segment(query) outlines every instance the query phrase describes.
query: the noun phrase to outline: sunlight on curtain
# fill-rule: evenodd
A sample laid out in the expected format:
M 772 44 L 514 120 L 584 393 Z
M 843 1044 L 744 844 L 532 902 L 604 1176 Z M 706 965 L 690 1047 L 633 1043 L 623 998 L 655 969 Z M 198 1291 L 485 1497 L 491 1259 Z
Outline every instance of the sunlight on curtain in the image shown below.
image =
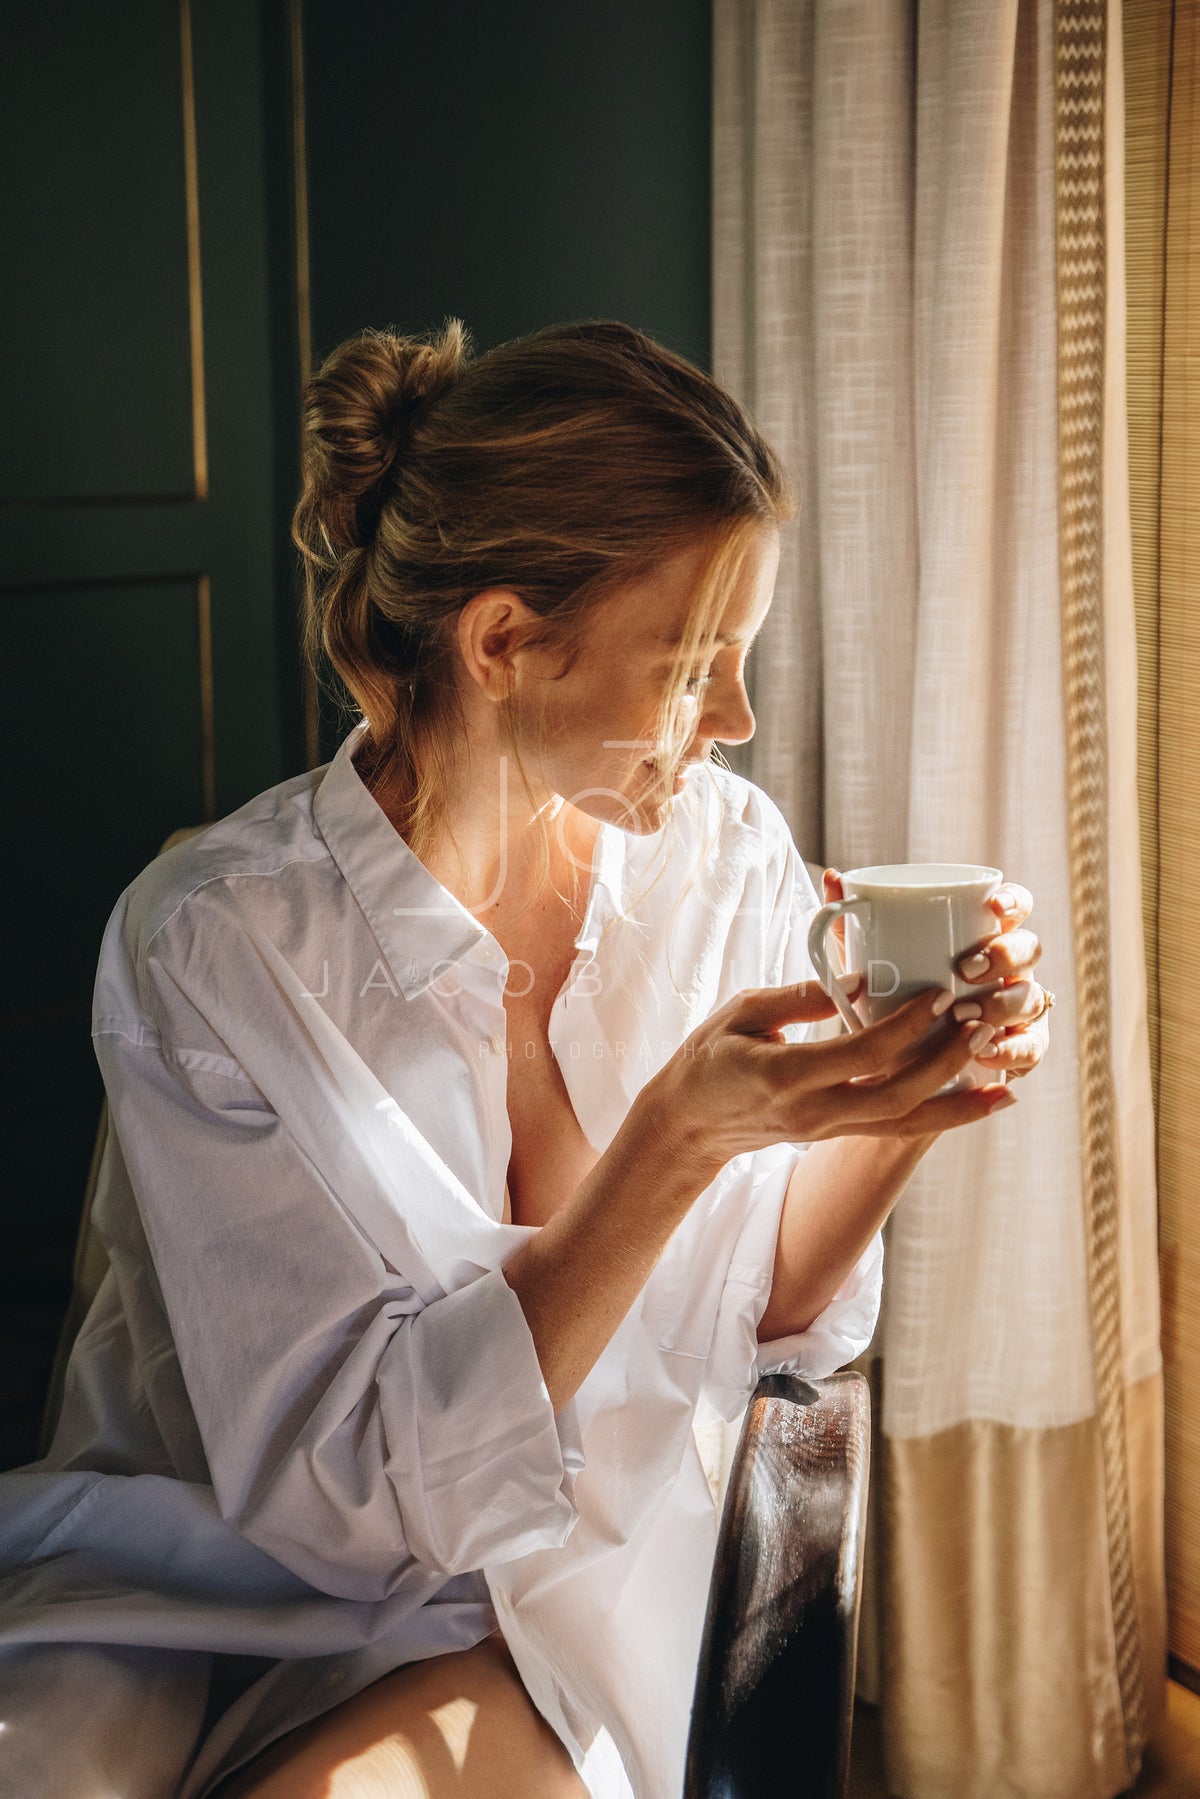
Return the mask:
M 1200 0 L 1125 0 L 1128 344 L 1131 486 L 1140 681 L 1139 766 L 1150 1031 L 1157 1117 L 1166 1444 L 1166 1554 L 1169 1638 L 1176 1674 L 1200 1684 L 1200 1227 L 1194 1196 L 1194 1174 L 1200 1155 L 1200 978 L 1193 950 L 1200 929 L 1200 422 Z
M 875 1412 L 861 1691 L 880 1700 L 888 1790 L 902 1799 L 1110 1799 L 1129 1785 L 1165 1701 L 1161 1387 L 1154 1152 L 1137 786 L 1137 642 L 1131 581 L 1126 423 L 1121 15 L 1118 0 L 716 0 L 714 54 L 714 372 L 746 402 L 788 461 L 801 495 L 752 683 L 758 727 L 742 768 L 777 798 L 810 865 L 953 858 L 990 862 L 1033 889 L 1045 980 L 1058 994 L 1050 1052 L 1009 1115 L 942 1138 L 924 1159 L 888 1223 L 883 1315 L 870 1354 Z

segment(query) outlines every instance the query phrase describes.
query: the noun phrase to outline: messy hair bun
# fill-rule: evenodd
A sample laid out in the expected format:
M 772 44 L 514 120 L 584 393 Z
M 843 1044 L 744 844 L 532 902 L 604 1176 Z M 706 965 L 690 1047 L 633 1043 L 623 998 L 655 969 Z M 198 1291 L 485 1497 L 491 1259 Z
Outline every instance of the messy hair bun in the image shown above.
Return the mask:
M 714 632 L 747 538 L 792 517 L 796 504 L 780 460 L 737 401 L 707 374 L 634 327 L 611 319 L 548 326 L 474 356 L 462 320 L 448 317 L 439 331 L 415 337 L 369 329 L 338 346 L 309 381 L 303 403 L 302 486 L 291 532 L 305 562 L 305 652 L 319 685 L 329 664 L 370 724 L 354 765 L 418 855 L 436 834 L 444 808 L 440 773 L 452 765 L 462 726 L 455 620 L 472 596 L 489 587 L 512 587 L 532 614 L 519 647 L 575 654 L 592 607 L 613 589 L 701 542 L 712 547 L 709 577 L 699 585 L 677 679 L 682 693 L 699 633 Z M 497 715 L 520 775 L 525 775 L 518 740 L 540 728 L 505 699 Z M 663 699 L 663 730 L 676 701 Z
M 420 410 L 453 384 L 468 353 L 468 338 L 461 320 L 451 319 L 435 341 L 369 329 L 339 346 L 307 385 L 303 406 L 305 535 L 315 526 L 330 555 L 366 546 L 374 534 L 391 479 Z

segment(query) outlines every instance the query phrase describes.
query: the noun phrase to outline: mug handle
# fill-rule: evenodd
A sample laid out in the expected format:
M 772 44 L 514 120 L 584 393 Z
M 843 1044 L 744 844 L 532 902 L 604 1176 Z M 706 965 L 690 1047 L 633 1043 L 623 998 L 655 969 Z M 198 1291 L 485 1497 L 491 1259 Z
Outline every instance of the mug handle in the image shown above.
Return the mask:
M 808 953 L 822 986 L 828 997 L 832 998 L 843 1018 L 852 1032 L 860 1032 L 866 1028 L 833 974 L 828 955 L 827 934 L 830 926 L 838 917 L 857 912 L 869 911 L 871 903 L 867 898 L 829 903 L 821 907 L 813 917 L 808 936 Z

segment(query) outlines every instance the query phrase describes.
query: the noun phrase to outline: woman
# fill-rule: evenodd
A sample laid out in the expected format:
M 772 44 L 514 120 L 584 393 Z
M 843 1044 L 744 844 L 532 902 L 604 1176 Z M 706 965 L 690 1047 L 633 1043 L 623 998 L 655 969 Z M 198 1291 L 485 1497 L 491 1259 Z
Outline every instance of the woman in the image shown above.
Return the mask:
M 328 766 L 284 782 L 151 863 L 118 900 L 101 947 L 92 1028 L 113 1122 L 94 1211 L 112 1266 L 74 1349 L 58 1433 L 45 1460 L 0 1481 L 4 1558 L 0 1752 L 15 1795 L 254 1799 L 359 1794 L 676 1796 L 717 1517 L 695 1425 L 738 1415 L 764 1367 L 826 1375 L 864 1349 L 877 1320 L 884 1217 L 935 1137 L 1015 1101 L 1005 1086 L 938 1093 L 991 1034 L 1009 1075 L 1034 1067 L 1046 1042 L 1025 889 L 1008 888 L 976 1019 L 962 1025 L 932 989 L 857 1036 L 805 1044 L 806 1025 L 834 1015 L 805 953 L 816 896 L 777 806 L 715 756 L 753 733 L 744 662 L 770 606 L 790 497 L 776 457 L 734 401 L 701 372 L 630 327 L 605 321 L 551 328 L 473 359 L 460 321 L 425 339 L 366 333 L 335 350 L 306 393 L 304 483 L 293 530 L 308 572 L 312 653 L 322 646 L 363 714 Z

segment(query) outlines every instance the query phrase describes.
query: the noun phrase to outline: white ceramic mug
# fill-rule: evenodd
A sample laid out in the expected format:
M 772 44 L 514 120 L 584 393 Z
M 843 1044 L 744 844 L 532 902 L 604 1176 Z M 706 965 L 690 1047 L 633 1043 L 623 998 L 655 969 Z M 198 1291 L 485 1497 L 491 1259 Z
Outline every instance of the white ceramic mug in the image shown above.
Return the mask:
M 963 981 L 957 970 L 957 959 L 975 944 L 1000 932 L 1000 921 L 986 903 L 1003 883 L 1001 870 L 980 865 L 911 863 L 865 867 L 841 873 L 844 899 L 821 907 L 813 918 L 808 937 L 809 956 L 821 982 L 851 1030 L 858 1031 L 895 1011 L 921 991 L 936 986 L 979 1001 L 1002 986 L 1002 979 L 990 984 Z M 845 973 L 866 974 L 866 985 L 852 1005 L 830 964 L 827 935 L 837 917 L 846 919 Z M 1003 1072 L 973 1059 L 938 1091 L 943 1093 L 1005 1080 Z

